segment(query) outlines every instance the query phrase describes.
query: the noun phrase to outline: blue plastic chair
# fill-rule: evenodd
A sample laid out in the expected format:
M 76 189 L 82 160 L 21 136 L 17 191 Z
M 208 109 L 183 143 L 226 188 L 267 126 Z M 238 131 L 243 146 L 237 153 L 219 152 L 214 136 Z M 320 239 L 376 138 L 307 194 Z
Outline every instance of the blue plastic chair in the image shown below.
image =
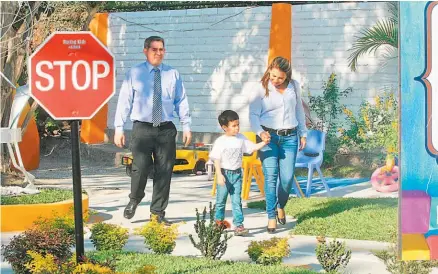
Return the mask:
M 323 184 L 326 190 L 328 195 L 330 195 L 330 189 L 327 184 L 320 168 L 323 162 L 323 155 L 325 148 L 325 143 L 326 135 L 324 132 L 317 130 L 309 130 L 307 136 L 307 143 L 305 149 L 301 151 L 298 151 L 295 167 L 298 168 L 308 168 L 308 174 L 306 190 L 305 197 L 309 197 L 311 193 L 311 186 L 313 177 L 314 169 L 316 169 Z

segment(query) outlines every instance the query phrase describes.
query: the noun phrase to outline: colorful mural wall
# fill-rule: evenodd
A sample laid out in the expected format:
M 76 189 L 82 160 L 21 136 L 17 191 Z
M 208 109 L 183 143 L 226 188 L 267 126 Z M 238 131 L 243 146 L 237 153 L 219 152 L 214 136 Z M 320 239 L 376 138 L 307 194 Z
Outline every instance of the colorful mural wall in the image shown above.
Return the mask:
M 400 218 L 399 223 L 401 256 L 403 260 L 425 260 L 438 259 L 438 2 L 400 2 L 400 30 L 399 34 L 400 44 L 401 108 L 401 138 L 400 153 L 401 183 Z

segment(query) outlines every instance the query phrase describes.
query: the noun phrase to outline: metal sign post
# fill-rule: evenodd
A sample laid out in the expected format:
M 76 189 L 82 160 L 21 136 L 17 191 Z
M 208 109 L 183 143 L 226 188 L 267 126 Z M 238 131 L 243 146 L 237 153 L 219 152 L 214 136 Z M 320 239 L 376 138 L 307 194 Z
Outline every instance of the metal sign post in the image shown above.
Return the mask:
M 76 258 L 77 262 L 83 262 L 84 248 L 83 218 L 82 213 L 82 192 L 81 177 L 80 154 L 80 149 L 79 126 L 79 120 L 73 120 L 71 123 L 71 131 L 72 153 L 72 168 L 73 184 L 74 206 L 75 233 L 76 247 Z

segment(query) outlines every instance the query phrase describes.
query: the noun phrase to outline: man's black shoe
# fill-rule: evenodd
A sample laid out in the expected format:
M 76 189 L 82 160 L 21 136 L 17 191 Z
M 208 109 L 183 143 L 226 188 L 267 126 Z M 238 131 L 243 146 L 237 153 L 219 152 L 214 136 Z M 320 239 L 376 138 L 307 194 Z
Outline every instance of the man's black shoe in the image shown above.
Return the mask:
M 126 207 L 124 211 L 124 217 L 127 219 L 131 219 L 135 214 L 136 209 L 138 205 L 139 204 L 135 201 L 131 200 L 130 201 Z
M 151 213 L 150 219 L 152 220 L 154 217 L 157 218 L 158 223 L 162 223 L 166 225 L 167 226 L 173 225 L 171 224 L 173 223 L 168 220 L 163 216 L 152 214 Z

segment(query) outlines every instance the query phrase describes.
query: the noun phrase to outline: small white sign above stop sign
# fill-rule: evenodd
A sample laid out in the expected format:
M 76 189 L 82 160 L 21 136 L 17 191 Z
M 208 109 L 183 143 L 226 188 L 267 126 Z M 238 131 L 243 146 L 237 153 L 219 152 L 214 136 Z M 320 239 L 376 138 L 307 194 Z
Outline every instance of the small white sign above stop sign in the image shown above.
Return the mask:
M 29 62 L 29 70 L 30 92 L 32 97 L 55 119 L 62 120 L 68 120 L 91 119 L 109 100 L 115 94 L 115 62 L 114 57 L 102 43 L 90 32 L 55 32 L 31 55 Z

